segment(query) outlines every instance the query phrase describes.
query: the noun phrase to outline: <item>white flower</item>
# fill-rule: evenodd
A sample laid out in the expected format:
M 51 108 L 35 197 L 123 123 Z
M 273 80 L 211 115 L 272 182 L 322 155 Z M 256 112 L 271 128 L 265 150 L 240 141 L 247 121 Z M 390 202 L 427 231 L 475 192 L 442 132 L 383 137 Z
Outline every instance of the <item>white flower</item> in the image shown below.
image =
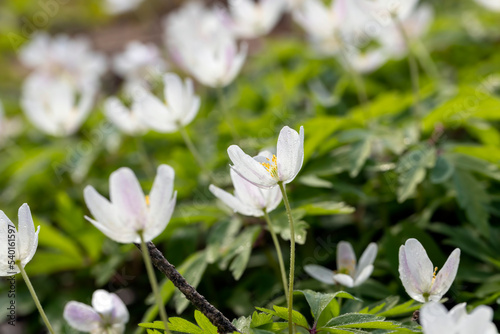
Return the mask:
M 135 10 L 143 1 L 144 0 L 105 0 L 104 5 L 104 9 L 110 14 L 114 15 L 123 13 Z
M 394 17 L 399 20 L 404 20 L 408 18 L 413 12 L 419 0 L 359 0 L 360 5 L 362 6 L 363 10 L 370 12 L 370 14 L 382 24 L 387 24 L 392 21 Z
M 230 171 L 232 181 L 235 189 L 233 195 L 211 184 L 209 189 L 213 194 L 236 212 L 248 216 L 260 217 L 264 216 L 264 209 L 269 213 L 278 206 L 282 199 L 282 195 L 280 189 L 276 187 L 269 189 L 263 189 L 256 186 L 246 180 L 237 174 L 234 170 Z
M 353 287 L 358 286 L 367 280 L 373 271 L 373 263 L 376 257 L 378 249 L 377 245 L 374 243 L 370 243 L 362 255 L 358 264 L 357 263 L 355 254 L 350 243 L 342 240 L 337 246 L 337 271 L 333 271 L 318 265 L 306 265 L 304 268 L 306 272 L 314 278 L 326 284 L 333 284 L 337 283 L 347 287 Z
M 374 71 L 381 67 L 384 63 L 385 64 L 390 57 L 388 53 L 384 48 L 378 48 L 372 49 L 365 52 L 361 52 L 354 48 L 348 55 L 346 60 L 350 62 L 350 66 L 356 71 L 360 73 L 369 73 Z
M 500 12 L 500 2 L 497 0 L 475 0 L 475 2 L 487 9 L 496 12 Z
M 490 307 L 482 305 L 477 307 L 468 315 L 466 311 L 466 303 L 458 304 L 449 311 L 441 304 L 436 302 L 430 302 L 422 306 L 420 314 L 420 320 L 424 334 L 475 334 L 479 333 L 484 334 L 497 334 L 498 330 L 493 322 L 493 311 Z
M 114 97 L 110 97 L 105 100 L 104 105 L 104 110 L 106 115 L 109 120 L 123 132 L 127 134 L 132 136 L 144 134 L 149 129 L 144 123 L 141 118 L 138 114 L 136 110 L 127 108 L 118 98 Z
M 132 108 L 136 114 L 141 115 L 143 122 L 156 131 L 167 133 L 177 131 L 180 126 L 186 126 L 194 119 L 198 112 L 200 105 L 200 98 L 194 94 L 193 81 L 189 78 L 185 79 L 184 84 L 180 77 L 172 73 L 168 73 L 163 76 L 164 84 L 164 93 L 165 101 L 162 101 L 145 89 L 133 96 L 134 101 Z
M 89 332 L 93 334 L 122 334 L 125 330 L 125 325 L 129 320 L 129 313 L 124 303 L 116 294 L 108 292 L 104 290 L 97 290 L 93 293 L 92 300 L 92 307 L 88 305 L 79 302 L 73 301 L 68 302 L 65 307 L 63 316 L 70 326 L 79 331 L 85 332 Z
M 225 38 L 213 44 L 200 44 L 188 57 L 183 60 L 186 69 L 201 83 L 207 86 L 214 87 L 224 87 L 230 84 L 236 78 L 242 67 L 246 58 L 248 46 L 245 42 L 241 44 L 239 50 L 236 41 L 232 38 Z
M 32 73 L 26 80 L 23 86 L 21 104 L 24 112 L 33 125 L 42 131 L 50 135 L 57 136 L 66 136 L 75 133 L 86 119 L 91 110 L 96 92 L 96 87 L 92 84 L 88 83 L 79 89 L 64 78 L 52 78 L 40 73 Z
M 63 77 L 69 80 L 78 86 L 90 83 L 95 85 L 98 81 L 100 76 L 106 71 L 106 60 L 102 54 L 92 51 L 89 40 L 83 37 L 71 38 L 66 35 L 58 35 L 52 38 L 47 33 L 37 33 L 31 36 L 31 41 L 23 46 L 20 52 L 20 60 L 26 66 L 48 76 L 57 77 Z
M 458 269 L 460 258 L 460 249 L 456 248 L 449 257 L 441 270 L 436 275 L 437 267 L 435 269 L 424 248 L 418 240 L 410 238 L 400 247 L 399 254 L 399 268 L 400 278 L 406 291 L 410 297 L 419 302 L 439 301 L 442 297 L 449 289 L 455 278 Z
M 145 242 L 150 241 L 162 233 L 171 218 L 176 202 L 176 191 L 173 195 L 174 171 L 169 165 L 160 165 L 149 196 L 145 197 L 137 178 L 129 168 L 121 168 L 111 174 L 110 179 L 110 201 L 103 197 L 91 186 L 87 186 L 84 191 L 84 199 L 90 211 L 96 220 L 86 217 L 89 221 L 108 237 L 120 243 L 139 243 L 141 233 Z
M 233 28 L 236 36 L 242 38 L 256 38 L 268 34 L 273 28 L 276 25 L 282 14 L 286 4 L 284 0 L 260 0 L 256 2 L 252 0 L 229 0 L 229 8 L 232 20 L 233 20 Z
M 6 215 L 0 209 L 0 244 L 2 245 L 0 248 L 0 276 L 9 276 L 20 273 L 19 264 L 24 268 L 28 262 L 32 259 L 37 249 L 38 243 L 38 237 L 40 225 L 35 232 L 34 224 L 28 204 L 24 204 L 19 208 L 18 215 L 18 231 Z M 9 263 L 9 261 L 20 262 L 15 264 Z
M 119 75 L 129 81 L 144 80 L 144 77 L 158 76 L 166 70 L 166 64 L 161 55 L 161 53 L 157 46 L 153 44 L 145 44 L 138 41 L 132 41 L 127 44 L 125 50 L 113 58 L 113 70 Z
M 277 154 L 272 156 L 267 156 L 260 155 L 253 158 L 243 152 L 239 146 L 235 145 L 231 145 L 228 149 L 228 155 L 234 165 L 232 167 L 237 173 L 248 181 L 261 188 L 270 188 L 276 186 L 280 181 L 284 184 L 290 183 L 296 176 L 299 172 L 302 166 L 304 155 L 304 130 L 301 125 L 299 133 L 285 125 L 280 132 L 277 145 Z

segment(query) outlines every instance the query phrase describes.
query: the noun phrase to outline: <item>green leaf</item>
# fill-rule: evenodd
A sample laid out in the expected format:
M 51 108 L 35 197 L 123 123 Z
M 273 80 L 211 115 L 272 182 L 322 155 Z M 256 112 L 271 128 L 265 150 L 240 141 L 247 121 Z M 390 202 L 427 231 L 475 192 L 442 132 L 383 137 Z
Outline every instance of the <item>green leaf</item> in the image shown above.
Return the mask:
M 376 315 L 387 317 L 394 317 L 408 314 L 412 313 L 416 310 L 420 309 L 422 306 L 422 304 L 418 303 L 413 300 L 409 300 L 409 301 L 391 308 L 385 309 L 381 312 Z
M 349 157 L 350 161 L 350 171 L 349 173 L 351 177 L 356 177 L 364 165 L 366 161 L 370 155 L 372 143 L 372 136 L 368 135 L 366 137 L 359 141 L 351 145 Z
M 334 293 L 321 293 L 310 290 L 298 290 L 294 293 L 302 293 L 306 299 L 311 309 L 314 318 L 317 320 L 320 318 L 323 312 L 326 308 L 330 306 L 332 311 L 332 316 L 334 317 L 338 316 L 339 309 L 338 308 L 338 304 L 334 298 L 358 299 L 348 293 L 343 291 L 339 291 Z M 332 301 L 335 301 L 332 306 Z
M 490 198 L 484 186 L 470 173 L 461 169 L 455 171 L 453 178 L 453 181 L 456 192 L 457 200 L 461 208 L 465 210 L 467 217 L 478 229 L 484 236 L 488 236 L 489 230 L 489 213 L 486 209 L 490 202 Z
M 251 254 L 253 244 L 261 230 L 261 226 L 252 226 L 247 228 L 236 237 L 230 246 L 229 250 L 225 256 L 221 259 L 220 264 L 221 269 L 227 268 L 228 263 L 231 262 L 229 269 L 230 269 L 235 279 L 239 280 L 246 268 L 249 259 Z
M 399 173 L 398 181 L 400 182 L 397 191 L 398 202 L 403 202 L 414 194 L 417 186 L 424 180 L 426 173 L 426 169 L 435 166 L 436 152 L 434 147 L 423 144 L 409 151 L 399 160 L 396 168 L 396 172 Z
M 384 321 L 386 318 L 368 314 L 352 313 L 348 313 L 339 316 L 329 321 L 324 327 L 357 328 L 384 329 L 395 329 L 399 327 L 398 325 L 388 321 Z
M 296 209 L 292 211 L 292 215 L 294 223 L 295 237 L 296 243 L 300 244 L 304 244 L 306 240 L 307 233 L 307 229 L 309 226 L 305 221 L 301 220 L 306 214 L 306 211 L 302 209 Z M 279 233 L 281 237 L 285 240 L 290 240 L 290 227 L 288 219 L 286 213 L 282 211 L 281 215 L 271 217 L 273 226 L 276 233 Z
M 309 326 L 306 319 L 302 314 L 295 310 L 293 310 L 292 313 L 292 322 L 297 325 L 303 327 L 307 329 L 309 328 Z M 277 306 L 273 306 L 277 316 L 283 319 L 288 321 L 289 317 L 288 312 L 288 308 Z
M 336 117 L 326 116 L 319 117 L 313 118 L 304 123 L 305 133 L 307 139 L 304 143 L 304 164 L 308 161 L 313 154 L 318 151 L 318 147 L 324 144 L 325 141 L 343 124 L 342 120 Z M 309 131 L 310 128 L 313 131 Z
M 273 314 L 259 313 L 255 311 L 254 312 L 251 319 L 251 327 L 259 327 L 265 324 L 272 323 L 272 320 Z
M 203 333 L 214 334 L 218 334 L 217 329 L 210 321 L 207 317 L 200 312 L 201 311 L 196 310 L 194 315 L 196 321 L 199 326 L 203 331 Z
M 168 326 L 171 331 L 186 333 L 195 334 L 203 334 L 204 332 L 201 328 L 190 322 L 184 319 L 177 317 L 170 317 Z
M 343 202 L 316 202 L 314 203 L 309 203 L 301 206 L 297 209 L 301 209 L 305 211 L 306 215 L 314 216 L 319 215 L 324 215 L 345 214 L 349 214 L 353 213 L 355 209 L 351 206 L 347 205 Z
M 452 175 L 454 171 L 454 167 L 446 157 L 441 155 L 437 158 L 436 163 L 433 169 L 431 170 L 430 177 L 431 182 L 435 184 L 439 184 L 447 181 Z

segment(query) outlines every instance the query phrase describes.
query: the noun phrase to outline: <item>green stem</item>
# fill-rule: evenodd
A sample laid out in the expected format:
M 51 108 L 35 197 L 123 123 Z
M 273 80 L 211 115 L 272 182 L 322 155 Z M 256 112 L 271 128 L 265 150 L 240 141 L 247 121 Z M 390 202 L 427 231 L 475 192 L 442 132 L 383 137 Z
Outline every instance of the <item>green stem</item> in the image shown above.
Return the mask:
M 292 319 L 293 315 L 293 294 L 295 257 L 295 237 L 294 224 L 290 206 L 284 184 L 281 180 L 278 184 L 280 188 L 282 194 L 286 209 L 290 226 L 290 271 L 289 276 L 288 309 L 288 316 L 289 334 L 294 334 L 294 328 Z
M 143 141 L 141 137 L 137 136 L 138 137 L 135 137 L 137 147 L 137 151 L 139 155 L 142 166 L 147 176 L 154 179 L 155 173 L 155 169 L 149 158 Z
M 419 83 L 419 77 L 418 66 L 411 43 L 410 39 L 403 25 L 397 17 L 393 17 L 402 35 L 408 50 L 408 62 L 414 98 L 414 112 L 416 116 L 420 116 L 421 114 Z
M 165 333 L 171 333 L 168 327 L 168 320 L 167 315 L 159 289 L 156 277 L 155 275 L 148 248 L 144 240 L 142 233 L 140 233 L 141 244 L 141 248 L 146 268 L 147 272 L 153 292 L 155 297 L 161 320 L 163 321 L 165 329 Z
M 55 332 L 52 327 L 44 311 L 42 306 L 32 285 L 27 274 L 24 269 L 22 265 L 18 262 L 16 262 L 17 265 L 19 269 L 31 295 L 40 314 L 47 328 L 51 334 L 55 334 Z
M 226 99 L 224 94 L 223 87 L 217 87 L 218 100 L 222 114 L 221 116 L 226 122 L 230 130 L 232 136 L 234 140 L 238 140 L 241 138 L 240 137 L 237 131 L 232 117 L 227 107 Z
M 178 123 L 178 129 L 181 135 L 186 146 L 196 161 L 203 173 L 207 175 L 210 179 L 211 181 L 215 183 L 214 178 L 212 174 L 206 167 L 203 159 L 196 148 L 189 135 L 185 127 Z
M 263 210 L 264 213 L 264 217 L 266 221 L 269 231 L 271 234 L 275 248 L 276 248 L 277 255 L 280 269 L 282 281 L 287 302 L 288 304 L 289 296 L 287 290 L 288 282 L 287 284 L 286 272 L 285 268 L 282 254 L 278 239 L 275 232 L 273 227 L 268 213 L 266 209 Z

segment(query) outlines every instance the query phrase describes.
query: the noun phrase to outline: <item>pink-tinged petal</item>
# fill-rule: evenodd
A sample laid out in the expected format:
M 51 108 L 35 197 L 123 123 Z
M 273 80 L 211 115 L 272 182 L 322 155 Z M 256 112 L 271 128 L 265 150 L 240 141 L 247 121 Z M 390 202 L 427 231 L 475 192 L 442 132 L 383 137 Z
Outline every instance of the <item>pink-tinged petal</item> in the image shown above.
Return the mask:
M 111 296 L 113 304 L 112 321 L 116 324 L 126 324 L 129 320 L 129 313 L 126 306 L 122 300 L 114 293 L 111 293 Z
M 119 212 L 121 217 L 125 220 L 130 220 L 132 225 L 137 230 L 145 229 L 147 222 L 147 210 L 146 199 L 142 189 L 135 175 L 131 169 L 124 167 L 112 173 L 110 177 L 110 196 L 111 202 Z
M 100 289 L 94 292 L 92 298 L 92 302 L 91 302 L 93 309 L 97 312 L 102 315 L 108 315 L 112 312 L 113 308 L 113 301 L 110 293 L 104 290 Z
M 407 256 L 405 251 L 405 247 L 406 246 L 402 245 L 399 250 L 399 267 L 398 269 L 400 274 L 400 278 L 405 289 L 409 296 L 413 299 L 420 302 L 425 302 L 425 298 L 423 296 L 423 291 L 414 277 L 412 272 L 408 265 Z
M 322 266 L 311 264 L 312 265 L 308 265 L 304 266 L 304 270 L 312 277 L 321 282 L 331 285 L 335 284 L 335 282 L 333 278 L 335 273 L 331 270 Z
M 420 291 L 425 292 L 429 292 L 431 285 L 434 271 L 434 267 L 421 243 L 415 239 L 411 238 L 406 241 L 405 246 L 406 261 L 413 280 L 414 280 L 416 284 L 416 288 Z
M 177 131 L 176 119 L 168 108 L 155 96 L 144 89 L 139 89 L 133 97 L 133 101 L 132 110 L 140 116 L 143 122 L 153 129 L 159 132 L 168 133 Z
M 151 241 L 163 232 L 168 224 L 170 220 L 174 210 L 176 204 L 176 200 L 177 192 L 174 192 L 173 198 L 165 206 L 162 210 L 161 215 L 159 215 L 146 226 L 143 236 L 145 242 Z M 140 237 L 133 242 L 140 243 Z
M 455 333 L 455 328 L 456 330 L 458 324 L 453 322 L 451 317 L 450 317 L 446 308 L 442 304 L 435 302 L 430 302 L 423 305 L 420 312 L 420 321 L 425 334 L 434 334 Z
M 240 200 L 234 196 L 227 192 L 211 184 L 209 187 L 210 192 L 228 206 L 234 211 L 247 216 L 262 217 L 264 214 L 262 210 L 259 210 L 251 206 L 244 203 Z
M 354 286 L 358 286 L 365 282 L 370 276 L 372 273 L 374 268 L 375 267 L 371 264 L 366 266 L 360 271 L 358 270 L 354 279 Z
M 351 243 L 344 241 L 340 241 L 337 246 L 337 271 L 347 270 L 350 275 L 354 276 L 356 265 L 356 257 L 353 249 Z
M 19 252 L 18 257 L 22 260 L 28 257 L 32 252 L 32 248 L 34 247 L 36 251 L 37 244 L 38 243 L 34 244 L 35 240 L 37 241 L 34 224 L 29 207 L 26 203 L 19 208 L 18 213 L 18 233 L 20 239 L 16 240 L 18 247 Z
M 356 281 L 360 276 L 361 272 L 363 272 L 365 268 L 366 268 L 371 265 L 372 265 L 376 257 L 378 251 L 378 247 L 377 244 L 372 242 L 372 244 L 371 242 L 363 253 L 358 263 L 358 265 L 356 269 L 356 273 L 355 277 Z M 371 274 L 371 270 L 370 273 L 368 276 Z
M 168 206 L 172 198 L 174 185 L 175 173 L 174 169 L 170 166 L 162 164 L 158 168 L 149 197 L 150 204 L 149 205 L 149 224 L 154 224 L 158 223 L 162 224 L 169 221 Z
M 64 309 L 63 318 L 68 322 L 70 326 L 80 331 L 86 332 L 90 332 L 98 328 L 101 321 L 99 314 L 91 307 L 82 303 L 72 301 L 67 303 Z
M 484 305 L 480 305 L 473 310 L 468 316 L 466 316 L 460 324 L 461 326 L 461 333 L 467 333 L 496 334 L 498 333 L 497 329 L 493 323 L 493 310 L 489 307 Z
M 304 151 L 303 147 L 304 137 L 303 127 L 300 128 L 300 134 L 286 125 L 280 132 L 277 145 L 277 157 L 278 173 L 279 179 L 285 183 L 291 182 L 299 172 L 302 166 L 304 155 Z
M 232 167 L 237 173 L 248 181 L 252 183 L 257 186 L 265 188 L 271 188 L 277 184 L 277 180 L 272 177 L 270 173 L 266 170 L 264 166 L 255 160 L 250 156 L 244 153 L 238 145 L 232 145 L 227 149 L 230 160 L 235 164 Z
M 248 181 L 242 177 L 231 168 L 230 174 L 234 188 L 235 188 L 234 193 L 237 198 L 246 205 L 260 210 L 261 209 L 265 208 L 266 202 L 262 191 L 263 189 L 256 186 Z
M 441 270 L 437 274 L 434 282 L 430 291 L 431 296 L 431 300 L 439 301 L 444 294 L 448 291 L 456 276 L 460 260 L 460 249 L 456 248 L 449 257 Z
M 352 277 L 348 275 L 344 274 L 335 274 L 333 277 L 334 281 L 343 286 L 351 288 L 354 286 L 354 281 Z

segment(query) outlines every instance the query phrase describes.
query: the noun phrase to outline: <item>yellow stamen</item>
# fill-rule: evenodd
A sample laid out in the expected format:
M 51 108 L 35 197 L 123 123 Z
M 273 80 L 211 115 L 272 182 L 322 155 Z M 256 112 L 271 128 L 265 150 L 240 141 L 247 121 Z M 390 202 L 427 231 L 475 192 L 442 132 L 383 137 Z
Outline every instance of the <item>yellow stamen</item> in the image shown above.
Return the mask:
M 433 284 L 436 278 L 436 276 L 438 269 L 438 267 L 435 267 L 433 274 L 432 282 Z
M 261 163 L 271 175 L 273 178 L 277 178 L 278 177 L 277 164 L 277 158 L 274 154 L 271 161 L 269 158 L 266 158 L 267 161 L 269 161 L 269 163 L 266 162 L 262 163 Z
M 149 208 L 150 205 L 150 199 L 149 195 L 146 195 L 145 197 L 146 203 Z

